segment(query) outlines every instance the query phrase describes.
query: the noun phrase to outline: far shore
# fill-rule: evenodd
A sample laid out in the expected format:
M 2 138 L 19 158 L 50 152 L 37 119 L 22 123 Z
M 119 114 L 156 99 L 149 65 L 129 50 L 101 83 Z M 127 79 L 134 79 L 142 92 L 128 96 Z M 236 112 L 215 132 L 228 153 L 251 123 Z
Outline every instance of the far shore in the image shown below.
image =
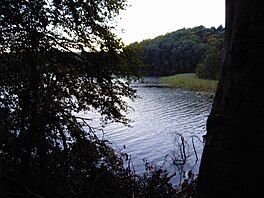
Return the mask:
M 165 84 L 171 87 L 181 88 L 183 89 L 201 92 L 205 92 L 207 93 L 214 94 L 215 93 L 218 81 L 217 80 L 201 79 L 198 78 L 195 73 L 187 73 L 185 74 L 179 74 L 172 76 L 164 77 L 160 77 L 159 80 L 160 83 Z

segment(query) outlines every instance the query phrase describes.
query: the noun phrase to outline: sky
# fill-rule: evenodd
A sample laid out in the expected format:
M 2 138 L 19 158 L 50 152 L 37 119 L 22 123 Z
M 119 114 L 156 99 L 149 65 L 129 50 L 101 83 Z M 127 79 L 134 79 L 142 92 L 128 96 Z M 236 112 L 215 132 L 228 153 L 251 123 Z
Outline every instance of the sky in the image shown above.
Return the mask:
M 117 35 L 122 38 L 122 39 L 125 44 L 129 44 L 137 41 L 141 41 L 145 39 L 151 38 L 171 32 L 183 28 L 191 28 L 197 26 L 202 25 L 206 27 L 217 27 L 220 25 L 224 26 L 225 20 L 225 0 L 128 0 L 129 7 L 119 15 L 120 18 L 117 22 Z

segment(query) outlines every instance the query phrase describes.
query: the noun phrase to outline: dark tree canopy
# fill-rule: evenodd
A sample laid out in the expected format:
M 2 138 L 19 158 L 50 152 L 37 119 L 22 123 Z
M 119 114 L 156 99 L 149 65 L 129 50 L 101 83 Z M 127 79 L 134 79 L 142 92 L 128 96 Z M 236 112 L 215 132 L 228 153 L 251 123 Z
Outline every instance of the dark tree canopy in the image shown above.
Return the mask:
M 26 1 L 3 0 L 1 3 L 1 52 L 21 52 L 30 49 L 35 51 L 44 49 L 46 50 L 54 47 L 67 50 L 71 48 L 80 49 L 86 47 L 91 51 L 96 50 L 98 48 L 108 50 L 116 50 L 120 49 L 120 44 L 111 31 L 113 27 L 113 19 L 120 11 L 126 7 L 125 0 L 117 0 L 113 1 L 105 0 L 101 1 L 93 0 L 82 0 L 78 1 L 72 0 L 38 0 Z
M 122 113 L 128 108 L 122 97 L 135 98 L 135 92 L 129 86 L 129 82 L 134 76 L 129 66 L 133 60 L 126 58 L 127 50 L 123 48 L 122 44 L 111 31 L 114 23 L 113 19 L 126 5 L 124 0 L 77 0 L 23 0 L 19 1 L 9 0 L 1 0 L 0 5 L 0 126 L 0 157 L 1 197 L 11 197 L 16 195 L 30 197 L 36 194 L 47 197 L 75 197 L 92 196 L 96 193 L 100 197 L 107 195 L 107 190 L 116 189 L 115 193 L 122 197 L 126 192 L 124 186 L 133 186 L 132 180 L 123 180 L 121 185 L 119 178 L 131 178 L 130 172 L 123 167 L 122 161 L 108 145 L 104 140 L 99 140 L 95 135 L 87 120 L 76 117 L 75 113 L 94 109 L 102 114 L 103 122 L 114 121 L 123 122 L 127 121 Z M 102 182 L 101 177 L 106 178 Z
M 118 120 L 122 117 L 118 112 L 125 107 L 117 95 L 123 95 L 132 96 L 133 92 L 119 78 L 126 78 L 130 76 L 128 69 L 120 65 L 121 58 L 120 54 L 123 50 L 122 45 L 111 31 L 113 27 L 111 25 L 113 19 L 125 5 L 125 1 L 121 0 L 115 1 L 75 1 L 71 0 L 65 1 L 48 1 L 44 0 L 38 1 L 11 1 L 5 0 L 1 2 L 1 41 L 0 45 L 1 65 L 2 70 L 8 69 L 9 75 L 19 79 L 12 81 L 26 88 L 23 84 L 28 82 L 19 82 L 25 80 L 35 84 L 34 79 L 40 84 L 48 83 L 48 81 L 56 81 L 56 85 L 60 87 L 69 97 L 76 96 L 76 106 L 73 110 L 84 110 L 91 105 L 105 115 Z M 11 90 L 12 85 L 9 76 L 2 72 L 2 85 L 8 85 Z M 73 53 L 74 50 L 81 50 L 81 53 Z M 80 97 L 90 98 L 88 102 Z M 62 86 L 63 81 L 69 81 L 64 83 L 68 88 Z M 81 87 L 78 91 L 72 87 Z M 9 81 L 4 80 L 6 75 Z M 102 100 L 100 104 L 95 101 Z M 94 53 L 98 51 L 99 49 L 101 53 Z M 70 98 L 67 103 L 71 102 Z M 112 108 L 106 108 L 108 106 Z

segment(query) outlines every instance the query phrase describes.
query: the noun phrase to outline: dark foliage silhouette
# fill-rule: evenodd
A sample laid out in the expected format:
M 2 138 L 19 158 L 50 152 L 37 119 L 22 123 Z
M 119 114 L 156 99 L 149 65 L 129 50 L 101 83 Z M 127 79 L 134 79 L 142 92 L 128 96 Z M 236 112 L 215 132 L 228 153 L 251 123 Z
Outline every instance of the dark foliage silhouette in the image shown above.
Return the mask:
M 102 122 L 116 121 L 127 123 L 123 113 L 128 107 L 121 97 L 135 97 L 135 92 L 129 86 L 129 80 L 135 77 L 128 66 L 130 60 L 125 58 L 127 50 L 123 48 L 122 44 L 111 31 L 111 20 L 126 6 L 124 0 L 112 1 L 66 1 L 58 0 L 50 1 L 42 0 L 24 1 L 2 0 L 0 4 L 0 104 L 1 111 L 0 118 L 0 155 L 1 197 L 106 197 L 106 195 L 112 195 L 116 197 L 125 197 L 130 195 L 134 184 L 129 171 L 124 168 L 122 159 L 108 145 L 106 141 L 98 139 L 88 124 L 89 120 L 78 119 L 75 113 L 94 109 L 102 114 Z

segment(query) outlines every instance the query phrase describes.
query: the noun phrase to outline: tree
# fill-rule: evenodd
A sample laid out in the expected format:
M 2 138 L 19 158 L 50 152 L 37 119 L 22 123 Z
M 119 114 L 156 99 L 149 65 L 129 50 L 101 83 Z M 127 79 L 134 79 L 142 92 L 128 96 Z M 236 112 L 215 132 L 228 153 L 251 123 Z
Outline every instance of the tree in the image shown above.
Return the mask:
M 225 46 L 222 71 L 214 102 L 213 107 L 207 122 L 207 134 L 205 137 L 205 146 L 200 168 L 198 193 L 200 197 L 204 198 L 225 197 L 256 197 L 263 193 L 262 184 L 264 173 L 263 161 L 264 141 L 263 129 L 264 113 L 264 97 L 263 88 L 260 87 L 264 70 L 263 68 L 264 62 L 263 56 L 264 52 L 264 31 L 263 27 L 264 23 L 264 2 L 257 0 L 248 1 L 228 0 L 226 3 L 226 29 Z
M 142 49 L 139 54 L 139 55 L 149 67 L 142 68 L 143 73 L 147 75 L 174 75 L 178 73 L 186 73 L 195 72 L 196 66 L 203 61 L 206 54 L 208 54 L 215 49 L 219 49 L 219 51 L 222 51 L 223 46 L 224 30 L 221 26 L 217 28 L 206 28 L 202 26 L 191 28 L 178 30 L 156 38 L 152 39 L 145 40 L 139 43 L 135 43 L 131 44 L 131 47 L 135 48 L 139 46 L 143 48 Z
M 130 172 L 123 167 L 123 162 L 108 145 L 105 140 L 99 140 L 89 124 L 89 119 L 76 117 L 76 112 L 87 111 L 94 109 L 102 114 L 102 122 L 116 121 L 126 123 L 126 119 L 123 113 L 128 107 L 122 98 L 126 97 L 135 98 L 135 92 L 129 87 L 129 80 L 135 77 L 128 66 L 133 60 L 127 58 L 126 51 L 118 38 L 112 33 L 114 17 L 126 6 L 125 0 L 97 0 L 34 0 L 26 1 L 2 0 L 0 4 L 0 106 L 1 110 L 0 117 L 0 168 L 1 185 L 0 189 L 1 197 L 13 197 L 17 196 L 28 197 L 77 197 L 107 196 L 124 197 L 130 194 L 129 189 L 133 190 L 133 183 Z M 125 185 L 130 187 L 125 189 Z
M 221 54 L 218 48 L 212 48 L 210 51 L 209 49 L 202 63 L 198 64 L 197 68 L 196 69 L 197 76 L 200 78 L 208 79 L 212 79 L 217 80 L 219 77 L 221 66 Z

